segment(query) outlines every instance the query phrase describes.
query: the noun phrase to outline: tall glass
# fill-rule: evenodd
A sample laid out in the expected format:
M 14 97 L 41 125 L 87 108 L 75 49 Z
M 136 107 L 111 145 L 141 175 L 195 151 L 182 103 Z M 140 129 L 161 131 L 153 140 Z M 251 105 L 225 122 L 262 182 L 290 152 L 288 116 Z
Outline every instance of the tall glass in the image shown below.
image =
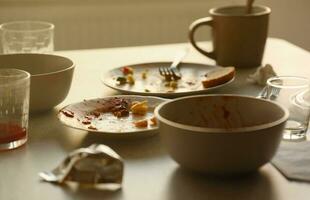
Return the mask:
M 48 54 L 53 52 L 54 48 L 54 25 L 50 23 L 46 22 L 34 21 L 15 21 L 1 24 L 0 27 L 2 45 L 2 49 L 4 54 L 25 53 L 44 53 Z
M 310 81 L 306 77 L 286 76 L 276 76 L 278 77 L 273 77 L 267 80 L 267 91 L 266 98 L 270 100 L 274 101 L 286 107 L 289 111 L 289 118 L 286 125 L 283 135 L 283 139 L 288 140 L 292 140 L 296 141 L 301 140 L 305 140 L 309 122 L 310 112 L 310 108 L 309 103 L 305 100 L 304 95 L 309 88 Z
M 15 69 L 0 69 L 0 134 L 0 150 L 4 150 L 13 149 L 18 147 L 26 143 L 27 139 L 28 124 L 29 110 L 29 103 L 30 81 L 30 74 L 26 71 Z

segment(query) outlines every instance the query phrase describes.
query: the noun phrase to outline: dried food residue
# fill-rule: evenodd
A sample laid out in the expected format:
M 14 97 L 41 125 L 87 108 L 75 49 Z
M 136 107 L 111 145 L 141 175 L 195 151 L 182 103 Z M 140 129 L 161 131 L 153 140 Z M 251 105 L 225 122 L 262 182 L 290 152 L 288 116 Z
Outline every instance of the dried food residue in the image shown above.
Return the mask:
M 66 116 L 72 118 L 74 117 L 74 112 L 67 110 L 61 110 L 62 113 Z

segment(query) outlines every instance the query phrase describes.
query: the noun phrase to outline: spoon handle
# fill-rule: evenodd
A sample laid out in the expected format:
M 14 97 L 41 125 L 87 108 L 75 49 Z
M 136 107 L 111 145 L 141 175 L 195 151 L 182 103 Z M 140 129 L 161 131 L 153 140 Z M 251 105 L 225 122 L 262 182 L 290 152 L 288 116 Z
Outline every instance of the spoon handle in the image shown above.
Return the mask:
M 247 6 L 246 7 L 247 11 L 246 9 L 247 14 L 250 14 L 252 11 L 252 7 L 254 0 L 247 0 Z

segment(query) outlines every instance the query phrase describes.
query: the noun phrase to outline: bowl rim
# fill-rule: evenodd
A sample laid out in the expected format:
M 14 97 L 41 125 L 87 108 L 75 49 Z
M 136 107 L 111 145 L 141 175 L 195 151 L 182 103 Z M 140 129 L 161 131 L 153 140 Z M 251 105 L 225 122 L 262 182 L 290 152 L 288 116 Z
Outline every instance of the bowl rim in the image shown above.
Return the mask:
M 269 100 L 259 98 L 246 95 L 223 94 L 209 94 L 207 95 L 196 95 L 184 97 L 177 98 L 169 101 L 164 102 L 157 106 L 154 111 L 156 117 L 161 123 L 161 121 L 173 127 L 179 128 L 180 129 L 187 130 L 192 132 L 203 133 L 215 134 L 216 133 L 245 133 L 268 128 L 273 127 L 280 124 L 284 122 L 288 119 L 289 115 L 289 113 L 288 109 L 277 103 Z M 159 114 L 160 110 L 166 105 L 174 102 L 179 101 L 186 99 L 192 98 L 209 97 L 213 97 L 211 96 L 236 97 L 247 98 L 251 99 L 255 99 L 259 101 L 264 101 L 274 105 L 280 108 L 284 112 L 283 116 L 279 119 L 275 121 L 272 122 L 259 125 L 245 127 L 237 128 L 211 128 L 201 127 L 183 124 L 169 120 L 163 117 Z
M 64 69 L 58 70 L 51 72 L 35 74 L 32 74 L 29 72 L 32 78 L 33 77 L 43 76 L 50 75 L 60 73 L 71 69 L 74 68 L 75 68 L 75 62 L 71 59 L 70 58 L 58 55 L 51 54 L 47 54 L 31 53 L 16 53 L 12 54 L 4 54 L 0 55 L 0 59 L 2 57 L 19 56 L 35 56 L 52 57 L 57 57 L 63 59 L 64 59 L 70 62 L 70 65 Z M 14 68 L 16 68 L 15 66 Z

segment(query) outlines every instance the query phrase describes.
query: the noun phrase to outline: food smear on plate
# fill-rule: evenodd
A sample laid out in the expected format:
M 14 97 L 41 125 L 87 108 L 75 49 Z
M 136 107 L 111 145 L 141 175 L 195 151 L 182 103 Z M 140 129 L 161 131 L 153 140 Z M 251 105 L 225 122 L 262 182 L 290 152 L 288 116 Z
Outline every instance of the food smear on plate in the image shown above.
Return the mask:
M 112 98 L 102 103 L 102 104 L 103 105 L 89 113 L 92 115 L 96 117 L 99 117 L 101 113 L 111 112 L 113 115 L 119 118 L 124 117 L 129 115 L 129 109 L 131 105 L 131 102 L 127 99 L 120 98 L 114 97 L 116 98 Z
M 91 131 L 99 131 L 105 129 L 107 129 L 113 132 L 122 132 L 130 130 L 143 129 L 153 128 L 157 126 L 156 119 L 154 119 L 154 105 L 150 106 L 147 100 L 142 99 L 138 101 L 129 98 L 117 97 L 113 97 L 111 98 L 103 99 L 99 101 L 84 101 L 81 106 L 77 109 L 71 110 L 67 107 L 59 112 L 69 119 L 72 118 L 78 126 L 86 128 Z M 64 113 L 73 113 L 74 118 Z
M 222 85 L 228 82 L 234 78 L 235 74 L 234 67 L 209 67 L 197 64 L 190 65 L 190 63 L 180 67 L 182 74 L 182 78 L 178 80 L 171 80 L 167 81 L 164 77 L 160 75 L 158 68 L 166 65 L 164 64 L 159 65 L 155 63 L 153 67 L 151 62 L 150 64 L 142 64 L 135 66 L 135 65 L 118 68 L 111 72 L 111 76 L 107 79 L 112 82 L 108 84 L 122 91 L 126 91 L 142 93 L 177 93 L 203 91 L 214 87 Z M 225 74 L 228 70 L 229 74 Z

